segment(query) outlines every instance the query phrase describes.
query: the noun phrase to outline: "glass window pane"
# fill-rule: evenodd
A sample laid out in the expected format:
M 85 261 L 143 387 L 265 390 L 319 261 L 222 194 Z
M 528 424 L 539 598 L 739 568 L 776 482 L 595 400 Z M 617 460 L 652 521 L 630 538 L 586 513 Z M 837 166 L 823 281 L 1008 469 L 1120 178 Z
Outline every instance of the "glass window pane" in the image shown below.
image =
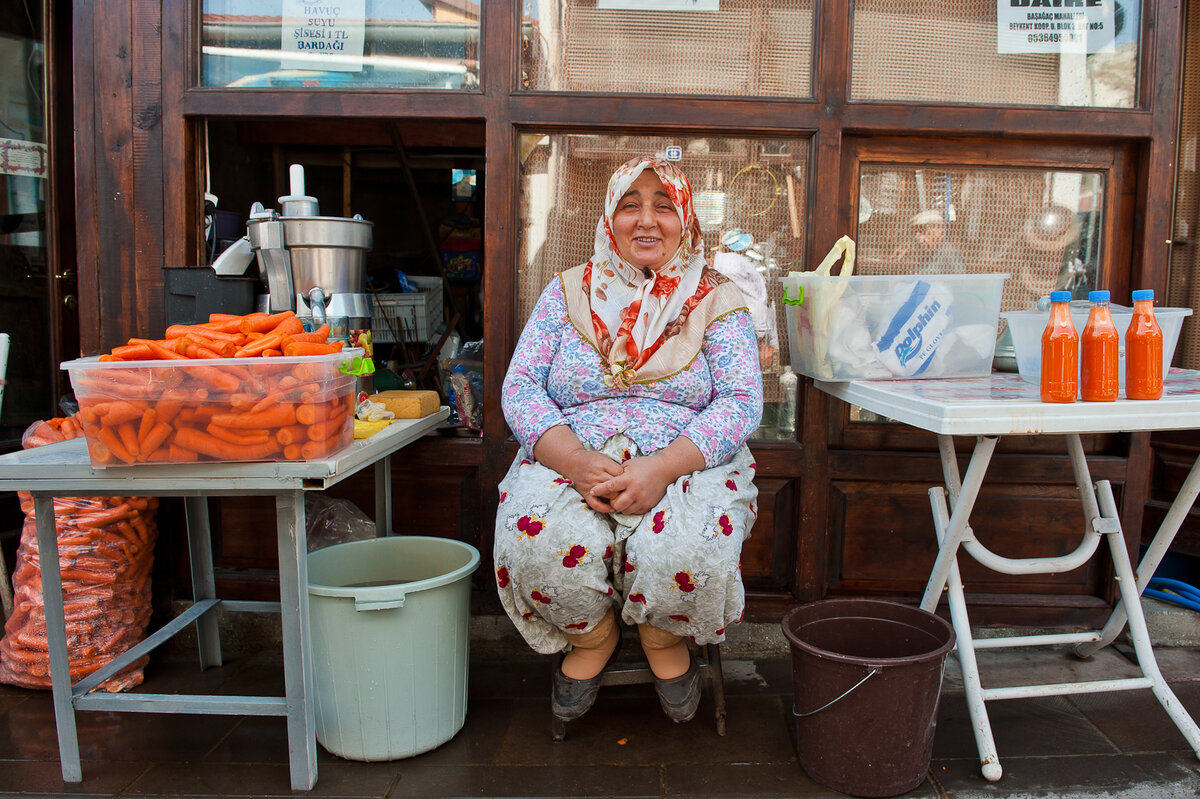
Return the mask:
M 268 11 L 253 0 L 202 0 L 200 85 L 217 87 L 368 88 L 384 87 L 471 90 L 479 87 L 479 5 L 475 3 L 453 4 L 428 4 L 407 0 L 351 0 L 320 6 L 304 0 L 283 0 Z
M 715 10 L 633 10 L 627 0 L 525 0 L 522 28 L 522 82 L 525 88 L 542 91 L 801 97 L 811 96 L 813 33 L 813 0 L 702 0 L 695 5 L 711 5 Z
M 807 211 L 806 187 L 810 144 L 807 139 L 690 138 L 625 135 L 581 135 L 526 133 L 521 138 L 517 325 L 523 325 L 540 293 L 554 274 L 584 262 L 592 255 L 595 232 L 610 174 L 623 163 L 638 154 L 664 153 L 672 145 L 682 149 L 681 166 L 693 186 L 695 207 L 711 264 L 735 281 L 745 293 L 758 335 L 765 394 L 764 422 L 755 438 L 794 438 L 794 433 L 780 433 L 776 411 L 780 402 L 779 375 L 790 359 L 779 277 L 800 268 Z
M 890 100 L 919 103 L 1006 104 L 1135 108 L 1139 54 L 1140 0 L 1116 0 L 1095 8 L 1073 9 L 1034 3 L 1006 8 L 1000 18 L 994 0 L 961 0 L 952 4 L 935 0 L 855 0 L 853 22 L 851 98 L 857 100 Z M 1073 13 L 1083 10 L 1090 30 L 1072 42 L 1078 24 Z
M 863 165 L 860 174 L 856 273 L 887 274 L 955 272 L 1006 272 L 1012 274 L 1005 284 L 1003 310 L 1025 308 L 1054 289 L 1069 289 L 1076 298 L 1086 299 L 1088 290 L 1103 286 L 1100 263 L 1103 175 L 1097 172 L 1018 169 L 927 169 L 887 165 Z

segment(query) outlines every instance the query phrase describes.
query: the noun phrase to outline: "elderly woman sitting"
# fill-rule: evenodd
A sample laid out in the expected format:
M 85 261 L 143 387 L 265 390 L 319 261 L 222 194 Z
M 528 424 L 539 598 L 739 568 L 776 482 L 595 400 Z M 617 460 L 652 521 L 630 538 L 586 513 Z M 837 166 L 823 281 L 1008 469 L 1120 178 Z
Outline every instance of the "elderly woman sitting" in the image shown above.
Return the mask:
M 692 719 L 700 700 L 699 670 L 686 643 L 720 643 L 729 624 L 741 621 L 745 600 L 739 565 L 741 547 L 756 517 L 753 457 L 745 443 L 762 418 L 762 384 L 753 322 L 738 287 L 707 265 L 688 180 L 673 163 L 643 156 L 625 164 L 611 176 L 591 260 L 555 276 L 542 293 L 520 337 L 504 382 L 503 411 L 523 449 L 501 483 L 494 544 L 497 586 L 503 606 L 525 640 L 540 654 L 565 652 L 554 678 L 551 709 L 564 722 L 581 717 L 594 703 L 600 674 L 621 640 L 614 613 L 637 628 L 664 712 L 678 723 Z

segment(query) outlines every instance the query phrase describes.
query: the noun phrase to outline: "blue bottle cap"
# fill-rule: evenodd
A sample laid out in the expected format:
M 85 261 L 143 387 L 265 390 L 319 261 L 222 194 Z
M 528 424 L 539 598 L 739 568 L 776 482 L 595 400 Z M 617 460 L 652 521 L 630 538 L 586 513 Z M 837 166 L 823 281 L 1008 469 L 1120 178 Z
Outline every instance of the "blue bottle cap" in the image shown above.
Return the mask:
M 1089 301 L 1095 302 L 1096 301 L 1110 301 L 1110 292 L 1106 290 L 1097 290 L 1095 291 L 1090 291 L 1088 297 Z
M 1151 289 L 1142 289 L 1140 290 L 1134 290 L 1131 295 L 1133 301 L 1154 300 L 1154 291 Z
M 1050 300 L 1052 303 L 1057 302 L 1068 302 L 1071 298 L 1071 291 L 1059 290 L 1061 291 L 1052 291 L 1050 294 Z

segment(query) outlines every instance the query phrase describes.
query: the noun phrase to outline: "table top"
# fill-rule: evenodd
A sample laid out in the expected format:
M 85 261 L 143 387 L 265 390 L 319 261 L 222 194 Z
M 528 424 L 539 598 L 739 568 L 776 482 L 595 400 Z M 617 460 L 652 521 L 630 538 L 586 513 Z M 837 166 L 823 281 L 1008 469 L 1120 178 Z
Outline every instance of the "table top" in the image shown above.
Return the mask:
M 397 420 L 369 438 L 354 440 L 350 446 L 324 459 L 305 461 L 174 464 L 145 464 L 97 469 L 91 465 L 84 439 L 78 438 L 0 456 L 0 490 L 46 491 L 55 493 L 78 492 L 82 496 L 125 495 L 196 496 L 265 493 L 293 490 L 320 490 L 328 487 L 400 449 L 439 425 L 450 413 L 444 406 L 436 412 L 420 419 Z
M 985 435 L 1126 432 L 1200 428 L 1200 371 L 1172 369 L 1165 379 L 1164 397 L 1153 401 L 1078 402 L 1061 404 L 1040 402 L 1040 386 L 1026 382 L 1014 373 L 995 373 L 981 378 L 912 380 L 863 380 L 844 382 L 813 381 L 818 390 L 893 420 L 943 435 Z

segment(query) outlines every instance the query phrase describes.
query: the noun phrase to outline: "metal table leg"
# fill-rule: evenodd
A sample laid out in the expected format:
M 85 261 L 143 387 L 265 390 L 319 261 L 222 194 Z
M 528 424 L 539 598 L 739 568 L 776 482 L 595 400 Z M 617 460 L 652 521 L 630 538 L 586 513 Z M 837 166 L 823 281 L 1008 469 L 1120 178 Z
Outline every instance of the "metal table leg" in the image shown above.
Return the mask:
M 211 536 L 207 497 L 185 497 L 185 511 L 194 601 L 215 600 L 216 595 L 211 546 Z M 196 619 L 197 642 L 201 669 L 222 665 L 218 620 L 214 612 L 206 612 Z
M 39 492 L 32 492 L 35 514 L 51 681 L 61 768 L 64 782 L 77 783 L 82 782 L 82 775 L 73 701 L 66 636 L 64 603 L 59 562 L 56 527 L 52 495 Z
M 1198 456 L 1140 562 L 1135 576 L 1137 591 L 1139 597 L 1164 557 L 1183 522 L 1200 492 L 1200 456 Z M 1097 641 L 1084 643 L 1076 647 L 1075 652 L 1080 657 L 1088 657 L 1113 642 L 1123 628 L 1128 617 L 1123 597 L 1116 604 Z
M 390 456 L 386 456 L 375 462 L 375 497 L 376 507 L 375 520 L 377 537 L 393 535 L 392 519 L 391 463 Z
M 291 786 L 295 790 L 311 790 L 315 784 L 317 775 L 312 659 L 309 631 L 307 552 L 305 526 L 304 491 L 296 490 L 277 494 L 276 503 L 281 611 Z

